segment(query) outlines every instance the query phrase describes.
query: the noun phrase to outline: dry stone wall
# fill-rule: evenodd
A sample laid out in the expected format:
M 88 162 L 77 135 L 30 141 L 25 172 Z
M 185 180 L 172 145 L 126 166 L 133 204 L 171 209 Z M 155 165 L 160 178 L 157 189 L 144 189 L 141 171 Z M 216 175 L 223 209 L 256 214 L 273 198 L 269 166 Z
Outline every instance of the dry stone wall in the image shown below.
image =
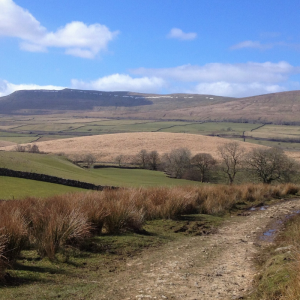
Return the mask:
M 59 184 L 67 186 L 76 187 L 84 189 L 94 190 L 98 190 L 100 191 L 106 189 L 116 189 L 119 187 L 110 186 L 106 186 L 96 185 L 89 183 L 74 180 L 66 179 L 48 175 L 36 173 L 17 171 L 5 168 L 0 168 L 0 176 L 5 176 L 21 178 L 34 180 L 52 183 Z

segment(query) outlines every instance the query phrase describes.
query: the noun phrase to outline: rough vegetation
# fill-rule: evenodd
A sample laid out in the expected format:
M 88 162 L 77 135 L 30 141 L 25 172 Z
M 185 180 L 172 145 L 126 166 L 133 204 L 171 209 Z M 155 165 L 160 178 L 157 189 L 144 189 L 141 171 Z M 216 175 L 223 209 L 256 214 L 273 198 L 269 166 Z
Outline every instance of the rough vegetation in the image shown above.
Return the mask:
M 72 194 L 44 199 L 28 198 L 23 200 L 3 201 L 0 204 L 1 219 L 0 220 L 2 257 L 6 257 L 9 262 L 13 262 L 19 255 L 22 250 L 32 246 L 37 250 L 40 256 L 46 256 L 53 260 L 58 252 L 64 253 L 66 247 L 78 245 L 92 234 L 113 234 L 126 231 L 140 232 L 146 220 L 163 219 L 176 219 L 182 215 L 194 213 L 200 213 L 221 215 L 238 207 L 242 203 L 250 205 L 256 201 L 266 201 L 274 197 L 282 197 L 299 192 L 300 186 L 290 184 L 275 186 L 267 185 L 215 186 L 178 188 L 124 189 L 85 193 Z M 5 264 L 0 264 L 4 268 Z

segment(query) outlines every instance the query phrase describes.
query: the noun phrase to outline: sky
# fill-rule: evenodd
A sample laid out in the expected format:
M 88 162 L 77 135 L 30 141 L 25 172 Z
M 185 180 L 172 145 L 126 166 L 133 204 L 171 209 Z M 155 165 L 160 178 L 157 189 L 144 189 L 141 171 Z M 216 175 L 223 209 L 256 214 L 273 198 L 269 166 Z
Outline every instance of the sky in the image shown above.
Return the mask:
M 0 97 L 21 89 L 58 89 L 67 88 L 110 91 L 127 91 L 164 94 L 171 93 L 191 93 L 238 97 L 242 97 L 300 89 L 300 24 L 299 20 L 300 0 L 108 0 L 89 0 L 85 1 L 63 0 L 0 0 Z

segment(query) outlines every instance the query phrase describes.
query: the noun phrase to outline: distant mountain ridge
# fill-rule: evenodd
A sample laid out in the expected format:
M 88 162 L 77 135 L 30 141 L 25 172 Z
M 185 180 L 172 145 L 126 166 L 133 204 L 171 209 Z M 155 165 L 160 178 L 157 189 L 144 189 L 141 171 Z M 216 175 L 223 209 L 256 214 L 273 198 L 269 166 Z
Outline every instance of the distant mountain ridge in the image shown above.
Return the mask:
M 70 89 L 65 89 L 63 90 L 21 90 L 0 98 L 0 114 L 5 115 L 10 115 L 19 114 L 24 115 L 68 113 L 93 117 L 151 119 L 207 121 L 207 120 L 218 121 L 244 121 L 279 123 L 300 123 L 300 91 L 295 91 L 276 93 L 243 98 L 237 98 L 208 95 L 194 94 L 185 94 L 181 93 L 165 95 L 128 92 L 109 92 Z

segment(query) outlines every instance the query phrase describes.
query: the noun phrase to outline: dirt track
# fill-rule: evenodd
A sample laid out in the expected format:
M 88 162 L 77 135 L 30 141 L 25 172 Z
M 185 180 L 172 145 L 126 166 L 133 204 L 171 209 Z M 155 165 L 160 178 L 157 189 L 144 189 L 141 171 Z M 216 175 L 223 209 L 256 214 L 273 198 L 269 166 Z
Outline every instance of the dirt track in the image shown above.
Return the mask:
M 261 245 L 271 242 L 273 238 L 262 235 L 270 228 L 278 228 L 279 221 L 284 219 L 295 211 L 300 209 L 300 199 L 288 201 L 270 207 L 265 210 L 249 212 L 249 216 L 238 216 L 226 221 L 216 234 L 208 236 L 190 237 L 167 245 L 155 251 L 147 251 L 138 258 L 127 261 L 127 269 L 107 279 L 106 287 L 92 299 L 171 299 L 203 300 L 210 299 L 242 299 L 242 296 L 250 292 L 252 280 L 255 273 L 252 261 L 253 255 Z

